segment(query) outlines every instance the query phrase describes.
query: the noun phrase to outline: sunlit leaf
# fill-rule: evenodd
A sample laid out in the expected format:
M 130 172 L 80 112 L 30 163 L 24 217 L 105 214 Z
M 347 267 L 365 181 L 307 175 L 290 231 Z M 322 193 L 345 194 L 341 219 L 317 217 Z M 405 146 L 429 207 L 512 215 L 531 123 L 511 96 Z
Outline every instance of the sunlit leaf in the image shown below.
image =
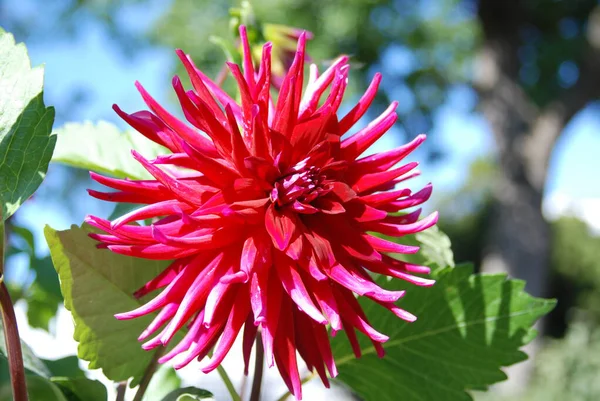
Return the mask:
M 184 388 L 178 389 L 170 393 L 161 400 L 164 401 L 214 401 L 213 395 L 209 392 L 205 390 L 192 387 L 186 387 Z
M 0 198 L 2 202 L 2 216 L 5 221 L 18 209 L 20 205 L 32 195 L 44 179 L 57 138 L 51 133 L 54 116 L 54 108 L 44 106 L 43 95 L 43 67 L 37 67 L 32 70 L 25 46 L 21 44 L 16 45 L 12 35 L 0 30 Z
M 51 380 L 61 391 L 68 401 L 107 401 L 107 391 L 105 386 L 100 382 L 96 380 L 91 380 L 84 377 L 73 378 L 67 377 L 56 377 Z
M 151 178 L 148 172 L 131 156 L 131 150 L 134 149 L 146 157 L 151 158 L 165 152 L 164 148 L 154 143 L 135 131 L 120 132 L 118 128 L 110 123 L 102 121 L 95 124 L 90 122 L 78 123 L 69 123 L 55 130 L 58 140 L 52 161 L 68 165 L 74 167 L 81 168 L 122 178 L 142 179 Z
M 171 366 L 161 365 L 153 376 L 143 401 L 160 401 L 169 393 L 177 389 L 181 386 L 181 380 L 177 375 L 176 371 Z
M 97 249 L 95 241 L 89 238 L 86 229 L 75 226 L 66 231 L 56 231 L 47 226 L 45 233 L 55 268 L 59 275 L 66 308 L 72 313 L 75 326 L 74 338 L 78 343 L 78 355 L 82 359 L 90 362 L 90 369 L 101 368 L 106 376 L 113 381 L 123 381 L 134 376 L 133 384 L 137 381 L 151 360 L 153 353 L 142 350 L 136 338 L 152 320 L 152 315 L 126 321 L 120 321 L 114 318 L 114 314 L 135 309 L 142 303 L 133 297 L 132 293 L 165 268 L 168 262 L 146 260 L 118 255 L 110 251 Z
M 438 281 L 432 288 L 409 287 L 406 296 L 397 304 L 419 317 L 415 323 L 404 322 L 372 302 L 361 302 L 373 326 L 391 338 L 384 346 L 387 354 L 383 359 L 378 358 L 369 342 L 362 338 L 363 357 L 355 359 L 348 341 L 341 335 L 333 339 L 334 352 L 340 373 L 338 379 L 348 385 L 366 401 L 397 401 L 400 394 L 403 401 L 472 400 L 466 390 L 484 388 L 507 377 L 500 369 L 526 359 L 526 355 L 518 349 L 534 337 L 533 323 L 553 308 L 556 301 L 535 298 L 524 292 L 524 281 L 507 279 L 505 275 L 473 275 L 472 265 L 462 265 L 455 268 L 444 268 L 433 275 Z M 407 289 L 407 285 L 398 280 L 387 281 L 381 278 L 381 285 L 393 289 Z

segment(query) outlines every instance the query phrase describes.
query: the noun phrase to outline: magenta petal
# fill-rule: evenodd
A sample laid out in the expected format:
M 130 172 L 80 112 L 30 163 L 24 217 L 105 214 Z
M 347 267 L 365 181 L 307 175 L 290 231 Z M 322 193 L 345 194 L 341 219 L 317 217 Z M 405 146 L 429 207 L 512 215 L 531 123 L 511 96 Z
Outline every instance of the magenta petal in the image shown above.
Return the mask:
M 285 250 L 289 244 L 290 241 L 295 230 L 295 222 L 289 214 L 280 212 L 272 205 L 270 205 L 267 210 L 265 217 L 265 224 L 267 231 L 271 237 L 275 246 L 280 250 Z
M 279 256 L 276 260 L 275 266 L 277 270 L 280 279 L 285 290 L 296 304 L 298 308 L 320 324 L 325 324 L 327 321 L 312 301 L 299 273 L 290 262 L 292 261 L 284 255 L 278 253 Z

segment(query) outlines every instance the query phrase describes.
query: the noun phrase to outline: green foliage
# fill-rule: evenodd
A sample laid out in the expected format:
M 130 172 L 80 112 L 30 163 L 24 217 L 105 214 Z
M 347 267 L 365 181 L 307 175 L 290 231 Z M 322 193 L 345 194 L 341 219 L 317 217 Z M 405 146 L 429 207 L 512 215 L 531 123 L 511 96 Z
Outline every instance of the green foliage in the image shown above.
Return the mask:
M 73 378 L 71 377 L 58 377 L 52 379 L 52 382 L 59 387 L 62 392 L 66 397 L 68 401 L 107 401 L 107 391 L 104 385 L 100 382 L 96 380 L 91 380 L 84 377 Z
M 108 379 L 122 381 L 134 377 L 132 385 L 135 385 L 152 358 L 153 353 L 142 350 L 136 339 L 153 318 L 148 316 L 126 321 L 119 321 L 114 318 L 114 314 L 131 310 L 140 306 L 141 302 L 133 297 L 133 292 L 149 279 L 154 277 L 166 267 L 167 262 L 146 260 L 119 255 L 106 250 L 97 249 L 95 241 L 88 237 L 88 228 L 74 226 L 66 231 L 56 231 L 47 226 L 45 233 L 55 268 L 59 275 L 66 308 L 72 313 L 75 326 L 74 339 L 79 342 L 78 355 L 82 360 L 90 361 L 90 369 L 101 368 Z
M 454 267 L 454 258 L 451 246 L 450 240 L 446 234 L 439 229 L 437 225 L 416 234 L 407 235 L 400 238 L 386 237 L 388 239 L 400 243 L 411 245 L 416 245 L 420 247 L 419 252 L 413 255 L 402 255 L 400 259 L 413 263 L 430 266 L 434 269 L 447 266 Z
M 68 356 L 55 360 L 43 360 L 44 364 L 49 370 L 52 377 L 61 377 L 78 378 L 82 378 L 86 376 L 79 366 L 79 359 L 75 356 Z
M 600 368 L 600 361 L 597 357 L 600 353 L 600 329 L 590 327 L 586 319 L 578 319 L 570 327 L 566 337 L 561 340 L 553 340 L 541 351 L 536 360 L 534 375 L 529 386 L 521 395 L 511 398 L 516 401 L 561 401 L 565 400 L 592 401 L 600 399 L 600 383 L 597 379 Z M 501 395 L 490 393 L 484 394 L 475 393 L 476 401 L 502 401 L 507 398 Z
M 451 249 L 451 242 L 447 235 L 440 230 L 436 225 L 424 231 L 414 234 L 421 248 L 420 251 L 425 259 L 425 264 L 434 264 L 438 266 L 447 266 L 454 267 L 454 262 L 453 253 Z
M 26 379 L 30 401 L 107 401 L 107 391 L 103 384 L 97 381 L 87 379 L 79 367 L 77 357 L 73 356 L 51 361 L 38 359 L 26 344 L 22 342 L 22 346 L 26 371 Z M 8 362 L 5 355 L 3 331 L 0 323 L 0 339 L 1 343 L 0 358 L 0 401 L 13 401 Z
M 107 401 L 107 391 L 103 384 L 98 381 L 91 380 L 86 378 L 76 378 L 54 377 L 50 379 L 33 374 L 27 374 L 26 379 L 29 401 Z M 3 375 L 0 385 L 0 401 L 13 401 L 8 374 Z
M 378 233 L 371 233 L 391 241 L 407 245 L 419 246 L 419 251 L 415 254 L 407 254 L 397 255 L 400 260 L 416 264 L 429 266 L 434 271 L 439 268 L 446 267 L 454 267 L 454 257 L 449 237 L 443 232 L 436 225 L 416 234 L 410 234 L 398 238 L 382 235 Z
M 57 385 L 43 377 L 34 375 L 27 375 L 26 379 L 28 396 L 30 401 L 76 401 L 74 400 L 70 400 L 65 396 Z M 9 401 L 9 399 L 4 400 Z
M 35 279 L 30 283 L 14 284 L 11 289 L 11 294 L 14 303 L 19 299 L 23 299 L 28 304 L 27 313 L 28 323 L 33 327 L 48 330 L 50 320 L 55 316 L 59 306 L 63 301 L 58 278 L 52 264 L 50 257 L 46 256 L 41 258 L 36 255 L 35 250 L 35 241 L 33 233 L 27 228 L 16 225 L 11 221 L 9 227 L 11 242 L 7 252 L 8 255 L 25 254 L 29 259 L 29 266 L 35 273 Z
M 176 372 L 171 366 L 165 365 L 161 365 L 153 376 L 143 401 L 160 401 L 171 392 L 179 389 L 181 385 L 181 381 Z
M 598 23 L 598 2 L 594 0 L 580 0 L 575 2 L 563 1 L 535 0 L 521 3 L 515 13 L 527 16 L 522 20 L 523 29 L 522 39 L 525 43 L 520 52 L 521 69 L 520 82 L 527 93 L 537 105 L 544 106 L 563 95 L 565 90 L 576 82 L 580 71 L 588 67 L 585 63 L 585 58 L 591 46 L 595 47 L 593 28 L 587 28 Z M 572 74 L 563 74 L 561 69 L 565 67 L 565 63 L 569 63 L 576 69 L 574 82 L 564 76 Z
M 47 378 L 51 376 L 50 372 L 43 362 L 36 356 L 28 345 L 21 341 L 21 345 L 23 356 L 23 362 L 25 367 L 28 371 L 40 376 Z M 7 354 L 5 338 L 3 325 L 0 319 L 0 362 L 5 363 L 7 360 Z
M 553 240 L 555 244 L 552 248 L 552 263 L 556 270 L 573 281 L 583 286 L 592 287 L 596 289 L 600 288 L 600 261 L 598 258 L 598 251 L 600 248 L 600 237 L 591 235 L 588 227 L 585 222 L 574 217 L 563 217 L 553 222 L 552 227 Z
M 375 67 L 381 71 L 382 54 L 387 51 L 402 50 L 400 54 L 391 57 L 402 57 L 404 69 L 390 66 L 384 77 L 384 89 L 376 100 L 375 108 L 382 107 L 398 96 L 398 89 L 406 96 L 400 108 L 400 120 L 409 135 L 430 130 L 432 125 L 431 112 L 444 102 L 450 85 L 468 81 L 468 66 L 475 52 L 479 31 L 476 20 L 470 18 L 459 0 L 441 0 L 426 15 L 419 2 L 403 0 L 398 1 L 378 0 L 334 0 L 326 2 L 317 2 L 310 0 L 256 0 L 251 2 L 259 22 L 280 24 L 307 29 L 316 35 L 307 45 L 311 57 L 322 69 L 339 54 L 351 54 L 353 65 L 351 84 L 346 96 L 350 97 L 366 87 Z M 216 76 L 226 58 L 216 46 L 207 46 L 208 37 L 215 35 L 233 41 L 228 24 L 230 7 L 240 5 L 237 1 L 216 2 L 207 0 L 175 0 L 148 33 L 152 41 L 173 48 L 181 48 L 192 56 L 198 66 L 211 76 Z M 177 73 L 183 77 L 187 76 L 180 64 L 176 63 Z
M 184 388 L 178 389 L 168 394 L 162 401 L 207 401 L 214 400 L 213 395 L 209 392 L 205 390 L 200 389 L 193 387 L 186 387 Z
M 163 148 L 133 130 L 121 133 L 117 127 L 107 122 L 101 121 L 95 124 L 90 122 L 80 123 L 69 123 L 55 131 L 58 138 L 56 149 L 52 161 L 79 168 L 107 174 L 121 178 L 144 179 L 151 178 L 148 172 L 131 156 L 131 148 L 148 158 L 153 158 L 163 152 Z
M 391 337 L 384 346 L 388 355 L 380 360 L 366 338 L 361 338 L 362 358 L 355 359 L 348 342 L 341 335 L 333 339 L 334 352 L 340 373 L 338 378 L 353 389 L 365 400 L 397 400 L 400 393 L 403 401 L 420 400 L 470 400 L 467 390 L 482 389 L 507 377 L 499 368 L 524 360 L 527 356 L 518 349 L 536 336 L 531 327 L 536 320 L 554 307 L 555 301 L 533 298 L 524 292 L 524 281 L 508 279 L 503 275 L 472 275 L 472 265 L 462 265 L 455 268 L 445 268 L 434 273 L 437 283 L 431 288 L 410 287 L 398 280 L 381 280 L 381 285 L 391 289 L 408 289 L 406 296 L 398 305 L 420 317 L 415 323 L 406 323 L 369 300 L 361 302 L 374 327 Z
M 16 45 L 13 36 L 0 30 L 0 99 L 0 199 L 2 203 L 2 216 L 5 221 L 18 209 L 21 204 L 31 196 L 44 179 L 56 140 L 51 131 L 54 118 L 54 109 L 43 104 L 43 67 L 31 68 L 24 44 Z

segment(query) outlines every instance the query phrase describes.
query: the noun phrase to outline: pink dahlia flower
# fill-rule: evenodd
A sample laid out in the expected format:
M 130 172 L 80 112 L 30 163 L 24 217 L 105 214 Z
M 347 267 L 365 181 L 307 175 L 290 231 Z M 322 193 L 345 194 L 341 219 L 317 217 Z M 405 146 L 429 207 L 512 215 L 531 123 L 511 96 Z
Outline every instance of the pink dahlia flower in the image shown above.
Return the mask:
M 369 156 L 360 157 L 373 143 L 390 129 L 396 120 L 396 102 L 365 127 L 342 139 L 368 110 L 382 78 L 378 73 L 359 102 L 341 118 L 337 115 L 347 85 L 348 57 L 340 57 L 321 75 L 313 64 L 303 94 L 305 35 L 299 37 L 296 54 L 275 101 L 271 97 L 271 44 L 265 44 L 260 65 L 253 66 L 243 26 L 240 33 L 244 44 L 243 71 L 237 64 L 228 65 L 238 84 L 241 100 L 240 105 L 204 75 L 182 51 L 176 51 L 191 78 L 193 90 L 186 91 L 177 76 L 172 82 L 189 125 L 177 119 L 154 100 L 139 83 L 137 87 L 150 110 L 127 114 L 114 105 L 115 112 L 142 134 L 172 152 L 149 161 L 134 150 L 133 155 L 155 179 L 149 180 L 114 179 L 91 173 L 93 179 L 117 191 L 105 193 L 90 190 L 90 194 L 102 200 L 146 204 L 112 222 L 92 216 L 86 221 L 105 233 L 92 235 L 102 246 L 120 254 L 149 259 L 173 260 L 169 267 L 134 294 L 138 297 L 160 290 L 153 299 L 138 309 L 115 316 L 119 319 L 130 319 L 157 312 L 155 319 L 140 336 L 145 350 L 169 344 L 177 332 L 186 326 L 185 336 L 159 362 L 165 362 L 177 356 L 175 367 L 180 369 L 194 359 L 203 360 L 213 349 L 213 355 L 202 364 L 202 372 L 210 372 L 221 363 L 239 334 L 243 330 L 243 355 L 247 366 L 254 340 L 260 330 L 268 365 L 276 365 L 292 394 L 301 399 L 301 383 L 297 363 L 298 353 L 310 370 L 316 370 L 325 385 L 337 372 L 327 334 L 344 330 L 357 356 L 361 356 L 355 330 L 367 335 L 380 357 L 385 353 L 381 345 L 389 338 L 371 326 L 355 296 L 366 296 L 409 323 L 417 318 L 394 303 L 406 292 L 385 290 L 376 284 L 369 272 L 398 278 L 420 286 L 430 286 L 434 281 L 413 275 L 428 273 L 430 269 L 394 259 L 388 254 L 412 254 L 419 248 L 392 242 L 370 233 L 399 237 L 421 231 L 437 223 L 437 213 L 418 221 L 420 210 L 397 214 L 425 202 L 431 194 L 431 184 L 416 193 L 395 187 L 415 174 L 416 162 L 396 166 L 426 138 L 422 135 L 400 148 Z M 154 218 L 149 226 L 128 223 Z

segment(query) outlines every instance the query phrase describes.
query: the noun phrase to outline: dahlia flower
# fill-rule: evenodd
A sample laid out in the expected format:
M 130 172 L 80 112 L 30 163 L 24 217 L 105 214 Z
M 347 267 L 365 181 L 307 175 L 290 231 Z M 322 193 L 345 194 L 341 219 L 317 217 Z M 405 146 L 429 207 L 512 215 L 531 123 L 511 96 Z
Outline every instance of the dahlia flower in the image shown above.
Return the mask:
M 183 339 L 160 359 L 161 363 L 176 357 L 174 366 L 179 369 L 195 359 L 202 360 L 201 371 L 210 372 L 221 363 L 242 330 L 243 356 L 247 367 L 253 343 L 260 329 L 267 365 L 276 365 L 291 392 L 300 400 L 301 392 L 297 353 L 328 387 L 328 376 L 335 377 L 337 372 L 328 337 L 344 330 L 357 357 L 361 355 L 356 330 L 367 336 L 380 357 L 384 355 L 382 344 L 389 338 L 372 327 L 357 300 L 357 295 L 369 298 L 408 323 L 417 318 L 394 303 L 406 292 L 386 290 L 377 285 L 370 273 L 395 277 L 423 287 L 434 282 L 414 274 L 427 274 L 430 269 L 395 259 L 388 254 L 413 254 L 419 248 L 389 241 L 372 233 L 398 237 L 421 231 L 437 223 L 436 213 L 418 221 L 420 210 L 402 212 L 426 201 L 432 192 L 431 184 L 417 192 L 395 187 L 414 175 L 417 163 L 397 164 L 425 140 L 423 134 L 402 147 L 361 158 L 362 154 L 396 122 L 396 102 L 370 123 L 352 135 L 342 138 L 366 113 L 375 96 L 382 76 L 376 74 L 366 92 L 347 114 L 337 117 L 347 84 L 348 57 L 340 57 L 321 74 L 313 64 L 303 92 L 306 35 L 300 35 L 293 63 L 285 76 L 276 99 L 271 96 L 271 43 L 264 45 L 260 64 L 253 65 L 245 29 L 240 28 L 243 45 L 243 69 L 229 62 L 228 67 L 237 82 L 241 99 L 238 103 L 201 72 L 181 49 L 176 51 L 190 77 L 193 89 L 185 91 L 179 78 L 174 76 L 173 85 L 188 124 L 172 116 L 139 83 L 135 83 L 150 111 L 127 114 L 114 105 L 115 111 L 138 132 L 172 152 L 149 161 L 133 149 L 131 154 L 153 176 L 152 180 L 115 179 L 91 173 L 92 179 L 117 191 L 106 193 L 89 190 L 91 196 L 108 201 L 135 203 L 146 205 L 111 221 L 89 215 L 86 222 L 104 232 L 90 235 L 112 252 L 146 259 L 173 260 L 169 267 L 134 293 L 137 298 L 160 290 L 154 298 L 136 310 L 115 315 L 119 319 L 130 319 L 157 312 L 156 317 L 139 338 L 145 350 L 170 344 L 175 334 L 186 327 Z M 154 219 L 151 225 L 129 224 L 147 219 Z M 204 360 L 212 349 L 212 357 Z

